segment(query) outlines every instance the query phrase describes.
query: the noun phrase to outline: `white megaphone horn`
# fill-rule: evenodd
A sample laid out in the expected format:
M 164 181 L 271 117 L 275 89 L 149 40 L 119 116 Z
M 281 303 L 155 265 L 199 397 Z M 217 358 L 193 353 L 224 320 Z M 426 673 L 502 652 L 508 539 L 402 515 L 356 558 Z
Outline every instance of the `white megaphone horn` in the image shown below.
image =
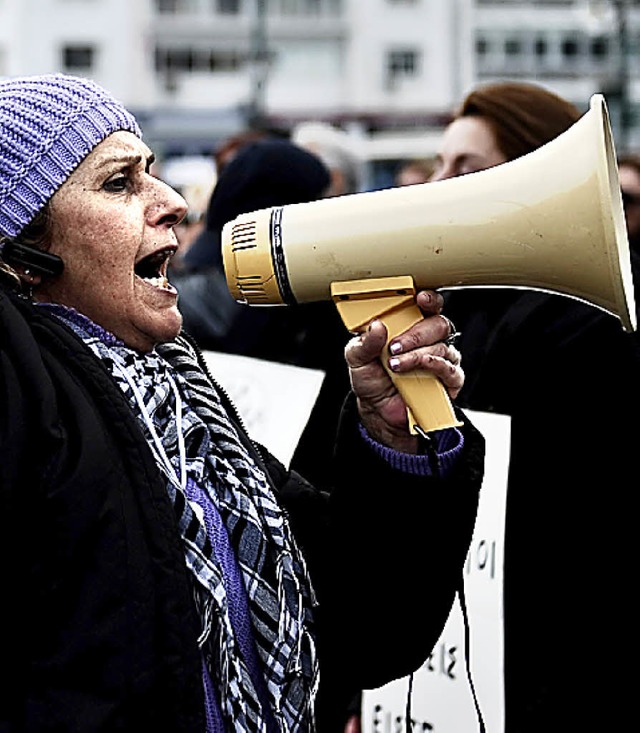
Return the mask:
M 626 331 L 636 330 L 636 317 L 628 241 L 612 134 L 604 96 L 597 94 L 591 98 L 589 111 L 560 136 L 529 154 L 493 168 L 452 179 L 268 208 L 241 215 L 223 227 L 222 250 L 228 287 L 237 300 L 251 304 L 290 304 L 333 299 L 348 330 L 361 332 L 374 317 L 386 323 L 389 341 L 422 317 L 415 301 L 416 290 L 485 286 L 525 287 L 574 297 L 618 317 Z M 412 429 L 427 432 L 458 424 L 446 391 L 439 381 L 421 370 L 403 375 L 390 375 L 407 404 Z

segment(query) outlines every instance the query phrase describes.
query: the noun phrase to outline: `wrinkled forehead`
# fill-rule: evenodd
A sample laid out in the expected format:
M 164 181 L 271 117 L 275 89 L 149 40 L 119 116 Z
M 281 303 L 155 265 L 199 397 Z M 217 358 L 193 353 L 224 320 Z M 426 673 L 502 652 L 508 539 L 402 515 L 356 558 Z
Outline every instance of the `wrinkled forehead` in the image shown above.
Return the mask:
M 71 175 L 66 183 L 73 183 L 88 176 L 99 175 L 129 166 L 142 164 L 146 168 L 154 161 L 153 153 L 145 143 L 134 134 L 126 131 L 118 131 L 108 136 L 96 146 L 85 158 Z

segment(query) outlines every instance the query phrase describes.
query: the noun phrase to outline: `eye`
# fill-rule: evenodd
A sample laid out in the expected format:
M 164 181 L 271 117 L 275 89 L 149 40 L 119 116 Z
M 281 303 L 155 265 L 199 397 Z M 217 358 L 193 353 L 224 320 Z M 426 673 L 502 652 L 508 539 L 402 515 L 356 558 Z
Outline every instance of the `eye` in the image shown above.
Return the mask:
M 116 193 L 124 192 L 130 190 L 132 186 L 131 180 L 129 175 L 122 173 L 118 173 L 106 181 L 103 185 L 103 189 L 106 191 Z

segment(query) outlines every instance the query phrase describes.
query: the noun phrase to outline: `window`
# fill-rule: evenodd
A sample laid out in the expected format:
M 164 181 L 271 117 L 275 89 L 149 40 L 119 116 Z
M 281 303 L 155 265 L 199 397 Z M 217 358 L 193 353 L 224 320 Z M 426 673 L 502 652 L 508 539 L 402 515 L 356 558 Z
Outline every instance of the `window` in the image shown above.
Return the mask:
M 593 59 L 597 61 L 603 61 L 609 54 L 609 39 L 602 36 L 594 37 L 590 42 L 590 53 Z
M 489 53 L 490 49 L 490 44 L 488 40 L 484 37 L 480 37 L 476 39 L 476 54 L 481 57 L 485 56 Z
M 334 16 L 342 13 L 342 0 L 265 0 L 268 4 L 268 9 L 271 14 L 287 16 L 302 16 L 313 15 Z
M 522 52 L 522 44 L 520 39 L 512 38 L 508 38 L 505 42 L 505 52 L 507 56 L 519 56 Z
M 419 58 L 419 53 L 414 50 L 407 49 L 403 50 L 394 50 L 389 52 L 387 59 L 387 75 L 389 80 L 393 81 L 399 78 L 406 78 L 415 76 L 418 72 Z
M 156 0 L 157 11 L 162 14 L 163 13 L 176 13 L 179 9 L 180 0 Z
M 186 47 L 157 47 L 155 51 L 155 70 L 160 73 L 173 72 L 219 72 L 234 71 L 241 67 L 245 59 L 241 51 Z
M 561 50 L 562 54 L 565 59 L 573 59 L 578 56 L 579 52 L 579 45 L 577 40 L 573 38 L 564 38 L 561 44 Z
M 186 13 L 197 9 L 197 0 L 155 0 L 156 8 L 159 14 L 173 14 Z
M 63 68 L 68 71 L 89 71 L 94 67 L 95 51 L 94 47 L 87 45 L 70 45 L 64 47 L 62 52 L 63 58 L 62 60 Z
M 520 0 L 477 0 L 477 5 L 482 6 L 515 5 L 520 5 L 527 4 Z M 575 0 L 535 0 L 530 4 L 567 6 L 574 4 Z
M 547 56 L 548 50 L 548 44 L 547 39 L 542 37 L 537 37 L 534 42 L 534 52 L 537 58 L 541 59 Z
M 241 3 L 240 0 L 217 0 L 216 4 L 217 6 L 217 12 L 221 14 L 237 15 L 240 11 L 240 7 Z

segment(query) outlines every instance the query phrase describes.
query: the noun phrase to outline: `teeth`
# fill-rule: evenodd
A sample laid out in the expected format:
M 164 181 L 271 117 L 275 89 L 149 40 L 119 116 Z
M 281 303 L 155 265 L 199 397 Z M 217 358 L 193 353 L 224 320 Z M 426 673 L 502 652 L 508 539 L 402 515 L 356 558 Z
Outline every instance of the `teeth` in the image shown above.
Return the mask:
M 158 276 L 146 278 L 144 279 L 151 285 L 159 288 L 168 289 L 169 285 L 169 282 L 167 278 L 159 274 Z

